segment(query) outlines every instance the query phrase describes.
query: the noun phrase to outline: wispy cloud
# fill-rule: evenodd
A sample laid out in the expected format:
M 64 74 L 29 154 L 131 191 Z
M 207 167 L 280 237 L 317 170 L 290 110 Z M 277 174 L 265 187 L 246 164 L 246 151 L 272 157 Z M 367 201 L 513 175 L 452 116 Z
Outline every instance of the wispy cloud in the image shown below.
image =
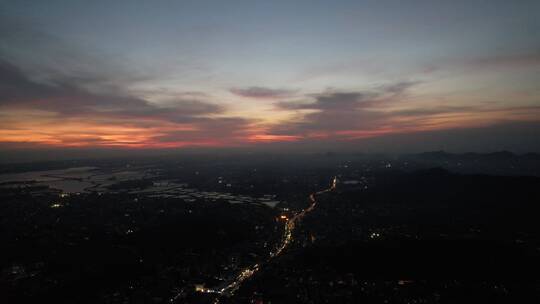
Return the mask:
M 140 62 L 130 63 L 129 58 L 80 47 L 34 29 L 0 17 L 0 143 L 32 143 L 65 146 L 105 146 L 160 147 L 240 145 L 258 142 L 296 142 L 348 140 L 393 134 L 483 126 L 498 123 L 540 120 L 540 109 L 537 105 L 537 91 L 529 90 L 519 104 L 513 99 L 504 100 L 497 104 L 484 104 L 479 97 L 471 103 L 460 100 L 461 96 L 446 100 L 439 89 L 455 91 L 451 82 L 433 85 L 436 92 L 428 92 L 437 100 L 416 100 L 424 84 L 437 81 L 433 74 L 446 69 L 456 69 L 458 73 L 481 71 L 490 73 L 493 68 L 501 69 L 539 67 L 540 53 L 532 51 L 505 55 L 484 54 L 477 58 L 461 56 L 447 61 L 434 58 L 427 69 L 421 68 L 422 72 L 399 68 L 400 57 L 391 62 L 364 60 L 353 64 L 346 62 L 333 66 L 329 60 L 330 67 L 312 71 L 318 78 L 314 86 L 306 83 L 305 79 L 292 80 L 297 89 L 291 89 L 288 85 L 256 86 L 245 85 L 248 75 L 235 86 L 230 84 L 223 97 L 227 102 L 220 100 L 219 94 L 223 93 L 223 86 L 208 87 L 192 79 L 182 82 L 187 72 L 176 74 L 173 81 L 165 76 L 170 61 L 164 60 L 156 70 L 148 69 Z M 382 79 L 389 82 L 364 89 L 357 89 Z M 254 120 L 249 116 L 258 112 L 263 112 L 264 122 Z M 366 82 L 364 78 L 354 79 L 359 71 L 374 78 Z M 390 81 L 386 79 L 422 79 L 422 81 Z M 322 90 L 327 80 L 335 89 Z M 535 75 L 523 79 L 534 83 Z M 251 102 L 264 99 L 264 103 Z M 232 115 L 231 108 L 238 114 Z
M 243 97 L 268 99 L 275 98 L 280 98 L 289 97 L 297 93 L 297 90 L 285 89 L 275 89 L 263 87 L 253 86 L 254 87 L 240 88 L 231 88 L 229 91 L 235 95 Z
M 464 61 L 465 65 L 483 68 L 498 67 L 527 67 L 540 66 L 540 50 L 535 52 L 520 53 L 516 53 L 501 55 L 497 55 L 480 57 Z
M 252 122 L 248 119 L 233 117 L 227 117 L 223 106 L 203 100 L 181 97 L 162 106 L 138 97 L 122 94 L 110 94 L 91 92 L 85 88 L 79 86 L 77 81 L 71 82 L 65 79 L 58 81 L 51 79 L 44 83 L 30 79 L 21 69 L 5 61 L 0 61 L 0 107 L 6 116 L 12 113 L 19 119 L 10 126 L 16 126 L 18 130 L 2 130 L 3 141 L 22 139 L 40 141 L 44 143 L 87 145 L 101 144 L 106 145 L 124 144 L 165 146 L 169 145 L 210 144 L 234 144 L 241 140 L 240 135 L 248 130 Z M 30 116 L 25 113 L 37 111 L 43 114 Z M 39 126 L 47 126 L 47 129 L 40 129 Z M 63 126 L 51 126 L 56 123 Z
M 410 133 L 431 130 L 484 126 L 496 123 L 519 121 L 535 121 L 540 120 L 540 106 L 507 106 L 496 103 L 485 102 L 468 105 L 456 105 L 435 103 L 429 106 L 411 105 L 406 101 L 410 99 L 410 90 L 422 83 L 415 81 L 403 81 L 375 87 L 369 90 L 344 92 L 338 91 L 329 91 L 314 95 L 306 96 L 306 100 L 282 101 L 275 104 L 276 109 L 283 111 L 291 111 L 296 113 L 295 118 L 272 125 L 266 131 L 268 136 L 292 136 L 300 140 L 320 139 L 327 140 L 342 140 L 375 137 L 387 134 Z
M 294 121 L 273 126 L 269 132 L 273 134 L 282 134 L 310 137 L 327 137 L 347 133 L 347 131 L 356 130 L 373 131 L 384 127 L 391 115 L 380 110 L 381 106 L 395 100 L 419 82 L 404 81 L 376 87 L 371 90 L 361 91 L 337 92 L 333 91 L 312 95 L 312 101 L 284 101 L 276 103 L 276 108 L 282 110 L 293 110 L 303 112 L 298 114 L 298 118 Z

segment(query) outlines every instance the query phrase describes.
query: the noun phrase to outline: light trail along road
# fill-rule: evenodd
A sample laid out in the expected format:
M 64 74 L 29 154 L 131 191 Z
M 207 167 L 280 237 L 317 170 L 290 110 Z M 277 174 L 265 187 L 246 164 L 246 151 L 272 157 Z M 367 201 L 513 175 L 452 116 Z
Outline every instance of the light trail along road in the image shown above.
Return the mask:
M 315 198 L 318 195 L 335 190 L 337 182 L 337 177 L 334 177 L 329 188 L 313 193 L 309 195 L 310 205 L 287 220 L 284 226 L 284 231 L 281 243 L 275 250 L 271 251 L 268 258 L 265 262 L 267 263 L 282 254 L 283 251 L 290 245 L 293 240 L 293 233 L 296 226 L 305 216 L 307 214 L 315 209 L 317 202 Z M 261 265 L 258 263 L 245 268 L 236 276 L 215 288 L 203 288 L 197 291 L 202 293 L 215 294 L 218 295 L 213 303 L 219 303 L 222 296 L 230 297 L 239 289 L 242 283 L 254 275 L 258 271 L 261 269 Z M 182 295 L 180 293 L 169 300 L 173 303 Z

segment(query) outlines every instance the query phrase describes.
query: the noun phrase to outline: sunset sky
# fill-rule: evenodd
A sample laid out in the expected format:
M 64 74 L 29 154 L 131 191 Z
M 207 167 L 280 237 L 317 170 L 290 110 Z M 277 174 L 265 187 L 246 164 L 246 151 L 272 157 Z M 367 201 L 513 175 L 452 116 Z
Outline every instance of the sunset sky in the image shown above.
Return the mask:
M 381 150 L 396 142 L 407 149 L 491 150 L 504 149 L 523 151 L 540 149 L 540 1 L 203 1 L 0 1 L 0 145 L 1 149 L 70 147 L 107 148 L 248 147 L 311 145 L 332 145 Z

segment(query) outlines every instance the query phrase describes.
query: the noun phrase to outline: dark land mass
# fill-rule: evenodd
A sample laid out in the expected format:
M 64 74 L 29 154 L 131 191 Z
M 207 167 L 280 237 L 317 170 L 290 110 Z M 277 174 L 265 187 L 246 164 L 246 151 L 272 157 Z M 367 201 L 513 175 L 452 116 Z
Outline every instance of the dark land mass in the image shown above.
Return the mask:
M 318 208 L 309 214 L 298 229 L 297 246 L 244 286 L 236 301 L 248 302 L 254 298 L 274 303 L 474 303 L 482 302 L 499 303 L 521 303 L 540 300 L 540 282 L 537 275 L 540 270 L 540 225 L 536 216 L 540 210 L 540 177 L 513 177 L 454 174 L 442 169 L 431 169 L 408 173 L 396 171 L 384 174 L 375 174 L 374 182 L 366 189 L 364 185 L 338 186 L 338 191 L 322 196 Z
M 48 186 L 47 182 L 4 180 L 0 185 L 0 302 L 5 303 L 211 303 L 217 298 L 224 303 L 537 303 L 540 299 L 540 223 L 540 181 L 536 155 L 516 155 L 509 153 L 453 155 L 441 152 L 396 157 L 329 154 L 305 156 L 211 156 L 152 159 L 109 160 L 42 163 L 34 171 L 86 166 L 93 168 L 88 175 L 64 177 L 71 182 L 85 182 L 93 185 L 82 192 L 70 193 Z M 290 218 L 308 207 L 310 194 L 327 188 L 335 175 L 338 179 L 336 190 L 316 195 L 317 205 L 295 225 L 290 242 L 279 256 L 270 259 L 269 254 L 282 243 L 285 223 L 281 216 Z M 255 264 L 261 265 L 259 270 L 241 284 L 235 293 L 220 296 L 200 291 L 206 288 L 218 289 Z M 11 166 L 5 172 L 27 172 L 31 165 Z

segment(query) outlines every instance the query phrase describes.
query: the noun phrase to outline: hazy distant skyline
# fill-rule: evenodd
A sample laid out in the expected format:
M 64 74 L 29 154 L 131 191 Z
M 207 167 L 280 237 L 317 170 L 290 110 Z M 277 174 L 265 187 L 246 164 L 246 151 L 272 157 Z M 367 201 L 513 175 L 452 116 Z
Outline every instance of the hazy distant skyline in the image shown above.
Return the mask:
M 73 147 L 80 148 L 99 148 L 254 147 L 337 147 L 344 149 L 409 151 L 423 149 L 540 151 L 540 1 L 0 1 L 0 149 Z

